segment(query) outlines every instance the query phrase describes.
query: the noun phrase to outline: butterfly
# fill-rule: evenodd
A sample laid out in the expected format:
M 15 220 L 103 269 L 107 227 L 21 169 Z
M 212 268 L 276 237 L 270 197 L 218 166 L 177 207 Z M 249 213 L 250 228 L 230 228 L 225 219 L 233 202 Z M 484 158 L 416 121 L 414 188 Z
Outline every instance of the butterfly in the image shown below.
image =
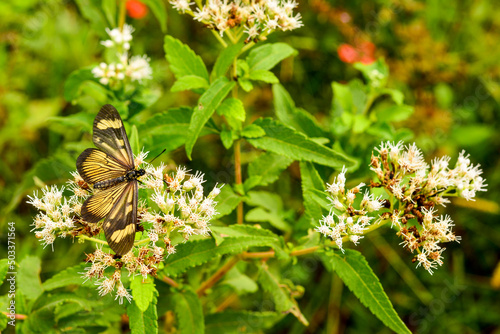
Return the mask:
M 133 245 L 135 237 L 137 220 L 138 186 L 138 178 L 145 174 L 145 169 L 135 169 L 133 154 L 122 121 L 118 112 L 112 105 L 107 104 L 102 107 L 96 117 L 93 124 L 93 141 L 97 149 L 89 148 L 81 153 L 76 162 L 77 171 L 86 183 L 93 184 L 94 194 L 85 200 L 81 209 L 81 215 L 84 220 L 91 223 L 96 223 L 105 218 L 102 226 L 109 246 L 118 255 L 123 255 L 129 252 Z

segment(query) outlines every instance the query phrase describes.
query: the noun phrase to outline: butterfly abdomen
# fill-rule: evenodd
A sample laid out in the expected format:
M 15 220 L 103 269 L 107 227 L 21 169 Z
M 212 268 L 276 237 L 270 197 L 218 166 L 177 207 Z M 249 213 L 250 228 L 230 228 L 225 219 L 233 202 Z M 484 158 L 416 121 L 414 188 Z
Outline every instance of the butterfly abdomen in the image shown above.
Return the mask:
M 126 180 L 126 176 L 121 176 L 116 178 L 108 180 L 98 182 L 94 184 L 94 189 L 104 190 L 105 189 L 109 188 L 125 181 Z

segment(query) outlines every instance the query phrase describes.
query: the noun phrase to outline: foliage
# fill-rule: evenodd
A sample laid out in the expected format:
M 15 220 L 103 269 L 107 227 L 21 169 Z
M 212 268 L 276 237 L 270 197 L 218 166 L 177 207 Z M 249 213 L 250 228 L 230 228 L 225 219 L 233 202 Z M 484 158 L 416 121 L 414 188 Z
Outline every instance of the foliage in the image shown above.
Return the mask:
M 498 62 L 498 21 L 491 1 L 472 3 L 445 12 L 438 3 L 402 3 L 398 1 L 342 4 L 315 0 L 279 9 L 264 7 L 263 19 L 252 19 L 228 7 L 221 26 L 207 4 L 174 1 L 78 0 L 70 3 L 63 1 L 1 3 L 0 94 L 0 206 L 5 245 L 0 262 L 0 305 L 8 312 L 0 313 L 0 331 L 11 330 L 9 312 L 12 272 L 16 272 L 15 308 L 17 333 L 75 332 L 190 333 L 269 333 L 409 331 L 461 333 L 498 330 L 499 246 L 498 219 L 498 121 L 500 96 Z M 118 267 L 108 267 L 97 280 L 90 280 L 89 267 L 100 261 L 88 257 L 105 238 L 69 234 L 52 242 L 36 231 L 32 192 L 53 185 L 60 187 L 71 178 L 77 156 L 92 144 L 92 122 L 101 105 L 113 104 L 121 114 L 135 155 L 145 149 L 153 158 L 165 148 L 166 152 L 153 162 L 171 171 L 180 166 L 205 173 L 205 189 L 220 189 L 208 236 L 171 232 L 170 239 L 157 241 L 168 251 L 149 274 L 121 276 L 125 294 L 103 293 L 103 283 Z M 421 189 L 414 193 L 423 198 L 441 195 L 453 197 L 438 219 L 432 210 L 440 203 L 419 202 L 402 204 L 394 188 L 384 188 L 400 174 L 406 191 L 417 182 L 418 171 L 409 171 L 380 152 L 397 142 L 415 143 L 437 165 L 448 154 L 477 172 L 480 162 L 489 190 L 471 203 L 472 196 L 456 183 L 435 193 Z M 401 236 L 406 246 L 426 233 L 429 221 L 450 223 L 445 213 L 452 214 L 455 226 L 447 241 L 462 235 L 461 244 L 447 244 L 447 252 L 437 258 L 432 276 L 411 262 L 413 258 L 424 267 L 423 250 L 432 238 L 420 240 L 414 254 L 400 251 Z M 334 200 L 340 200 L 355 219 L 368 215 L 360 212 L 375 201 L 382 207 L 371 215 L 372 223 L 359 233 L 355 220 L 339 237 L 333 231 L 344 219 Z M 162 212 L 152 187 L 140 191 L 141 206 L 157 214 Z M 347 192 L 370 188 L 371 197 L 348 202 Z M 137 233 L 136 243 L 149 245 L 150 235 Z M 332 189 L 347 175 L 344 195 Z M 61 191 L 62 198 L 70 198 L 73 187 Z M 431 216 L 418 216 L 419 206 Z M 404 228 L 396 216 L 410 221 Z M 147 232 L 153 225 L 143 220 Z M 470 155 L 458 154 L 465 148 Z

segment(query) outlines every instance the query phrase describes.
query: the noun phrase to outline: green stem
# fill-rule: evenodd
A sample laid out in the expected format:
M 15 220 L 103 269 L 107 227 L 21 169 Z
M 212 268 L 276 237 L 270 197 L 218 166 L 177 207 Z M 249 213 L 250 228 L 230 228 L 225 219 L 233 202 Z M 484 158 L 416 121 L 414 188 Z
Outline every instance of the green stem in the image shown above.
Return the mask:
M 126 13 L 126 0 L 121 0 L 119 4 L 119 21 L 118 26 L 120 31 L 123 31 L 123 27 L 125 23 Z
M 211 30 L 211 31 L 219 42 L 224 46 L 225 49 L 228 46 L 226 42 L 224 40 L 220 35 L 219 33 L 214 30 Z
M 86 240 L 93 242 L 98 243 L 105 245 L 109 245 L 108 244 L 107 242 L 103 240 L 90 237 L 89 237 L 86 235 L 78 235 L 77 237 L 81 239 Z

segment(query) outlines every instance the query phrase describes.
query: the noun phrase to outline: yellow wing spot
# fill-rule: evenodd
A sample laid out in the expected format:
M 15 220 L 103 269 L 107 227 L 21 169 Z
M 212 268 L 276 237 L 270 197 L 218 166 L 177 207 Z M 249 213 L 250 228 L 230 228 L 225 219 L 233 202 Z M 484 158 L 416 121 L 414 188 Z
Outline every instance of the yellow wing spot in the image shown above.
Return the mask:
M 111 235 L 110 240 L 115 243 L 119 243 L 125 238 L 129 235 L 135 232 L 135 224 L 130 224 L 121 230 L 117 230 Z
M 113 128 L 118 129 L 122 127 L 122 124 L 120 120 L 118 119 L 111 120 L 109 119 L 102 119 L 96 125 L 98 129 L 104 130 L 109 128 Z

